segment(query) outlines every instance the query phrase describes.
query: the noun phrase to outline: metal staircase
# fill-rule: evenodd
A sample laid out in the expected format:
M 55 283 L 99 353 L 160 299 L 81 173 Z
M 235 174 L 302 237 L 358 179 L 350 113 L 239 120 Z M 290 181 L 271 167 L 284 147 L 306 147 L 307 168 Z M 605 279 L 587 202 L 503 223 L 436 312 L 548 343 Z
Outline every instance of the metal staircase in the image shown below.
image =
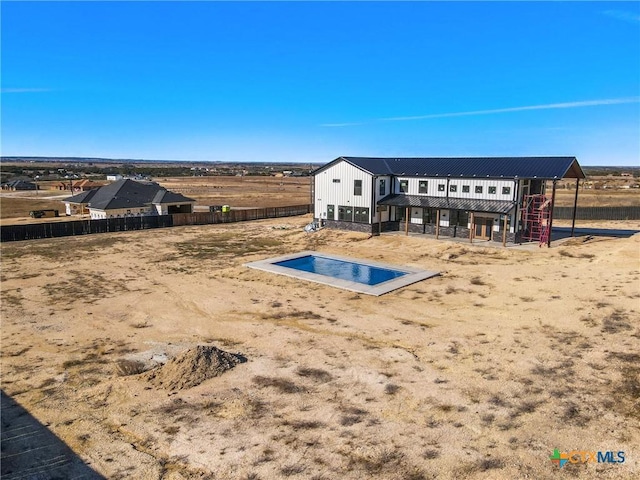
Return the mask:
M 539 242 L 539 247 L 547 243 L 550 233 L 550 224 L 551 200 L 540 194 L 534 195 L 524 195 L 523 202 L 522 216 L 524 228 L 523 240 L 534 242 Z

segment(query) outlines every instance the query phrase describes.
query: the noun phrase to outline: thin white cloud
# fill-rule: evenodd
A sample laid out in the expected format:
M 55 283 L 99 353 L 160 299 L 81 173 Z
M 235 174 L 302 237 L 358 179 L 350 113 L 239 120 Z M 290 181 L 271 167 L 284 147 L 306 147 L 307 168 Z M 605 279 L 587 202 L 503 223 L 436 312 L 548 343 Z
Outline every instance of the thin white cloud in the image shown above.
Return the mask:
M 401 121 L 410 121 L 430 119 L 456 117 L 485 115 L 526 111 L 539 110 L 579 108 L 585 107 L 637 103 L 640 103 L 640 97 L 627 97 L 625 98 L 604 99 L 536 105 L 494 109 L 468 111 L 462 112 L 439 113 L 414 116 L 404 116 L 381 118 L 372 120 L 368 122 L 323 124 L 324 127 L 342 127 L 347 126 L 362 125 L 366 123 Z
M 47 92 L 51 91 L 51 89 L 45 88 L 2 88 L 1 90 L 0 88 L 0 93 L 32 93 Z
M 605 15 L 621 20 L 637 24 L 640 23 L 640 14 L 634 12 L 617 10 L 608 10 L 601 12 Z

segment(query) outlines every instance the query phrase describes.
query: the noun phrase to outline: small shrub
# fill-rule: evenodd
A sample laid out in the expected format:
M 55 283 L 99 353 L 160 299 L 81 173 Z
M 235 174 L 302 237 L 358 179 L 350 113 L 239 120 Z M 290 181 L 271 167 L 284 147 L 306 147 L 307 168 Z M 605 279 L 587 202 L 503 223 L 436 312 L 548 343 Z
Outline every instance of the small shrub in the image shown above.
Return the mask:
M 283 378 L 269 377 L 259 376 L 255 376 L 252 380 L 255 384 L 261 387 L 272 387 L 277 389 L 282 393 L 289 393 L 287 394 L 303 392 L 305 389 L 297 385 L 293 382 L 289 380 Z
M 296 372 L 298 376 L 310 378 L 320 383 L 325 383 L 331 381 L 333 377 L 328 371 L 322 369 L 305 367 L 299 367 Z
M 481 277 L 477 276 L 476 276 L 472 278 L 471 277 L 470 283 L 474 285 L 486 285 L 486 283 Z
M 164 433 L 168 434 L 169 435 L 174 435 L 178 433 L 180 429 L 180 427 L 178 426 L 168 426 L 163 429 Z
M 286 477 L 299 474 L 304 472 L 306 468 L 304 465 L 296 464 L 292 464 L 294 465 L 289 465 L 283 466 L 280 470 L 281 473 Z
M 628 315 L 622 310 L 616 309 L 615 311 L 603 319 L 603 325 L 601 331 L 604 333 L 612 334 L 627 330 L 631 330 L 632 328 L 628 321 Z
M 493 469 L 500 469 L 504 467 L 504 463 L 501 459 L 495 458 L 487 458 L 478 462 L 478 469 L 481 471 L 485 471 Z
M 384 389 L 385 393 L 389 395 L 393 395 L 398 392 L 398 390 L 401 388 L 397 385 L 393 384 L 386 384 Z
M 340 422 L 341 426 L 351 426 L 356 424 L 362 422 L 362 418 L 360 416 L 354 415 L 346 415 L 341 417 Z
M 427 449 L 421 456 L 425 459 L 435 459 L 439 457 L 441 453 L 437 450 L 433 449 Z
M 295 421 L 291 422 L 285 422 L 284 425 L 289 426 L 295 431 L 304 430 L 316 429 L 324 427 L 324 423 L 317 421 Z

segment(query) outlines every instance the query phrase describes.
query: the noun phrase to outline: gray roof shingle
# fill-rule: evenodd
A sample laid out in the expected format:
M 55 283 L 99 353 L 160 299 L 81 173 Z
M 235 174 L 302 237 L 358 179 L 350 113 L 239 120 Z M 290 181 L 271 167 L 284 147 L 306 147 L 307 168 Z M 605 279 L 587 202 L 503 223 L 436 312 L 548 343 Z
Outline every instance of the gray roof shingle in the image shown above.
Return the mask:
M 105 210 L 131 208 L 140 208 L 151 204 L 164 203 L 188 203 L 196 201 L 181 194 L 168 191 L 156 183 L 151 182 L 145 183 L 138 182 L 128 179 L 122 179 L 95 190 L 91 190 L 69 198 L 64 200 L 73 203 L 87 203 L 87 197 L 82 194 L 92 194 L 89 199 L 89 207 L 100 210 Z

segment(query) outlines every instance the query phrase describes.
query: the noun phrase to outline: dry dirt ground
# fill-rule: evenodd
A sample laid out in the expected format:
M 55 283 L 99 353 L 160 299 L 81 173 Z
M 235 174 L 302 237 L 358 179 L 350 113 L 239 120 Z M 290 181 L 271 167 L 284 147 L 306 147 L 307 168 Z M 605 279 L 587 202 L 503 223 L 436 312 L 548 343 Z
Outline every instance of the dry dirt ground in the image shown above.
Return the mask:
M 2 248 L 2 390 L 62 440 L 91 468 L 107 478 L 324 479 L 537 479 L 578 478 L 628 479 L 640 477 L 640 237 L 566 239 L 550 248 L 494 248 L 396 235 L 378 237 L 328 230 L 304 234 L 309 216 L 256 222 L 153 230 L 4 244 Z M 377 298 L 246 268 L 242 263 L 301 250 L 313 250 L 440 271 L 441 275 Z M 554 450 L 625 451 L 625 463 L 568 464 L 560 470 L 548 459 Z M 233 355 L 203 357 L 192 354 L 198 345 L 217 347 Z M 203 365 L 213 365 L 216 375 L 191 388 L 192 375 L 202 375 Z

